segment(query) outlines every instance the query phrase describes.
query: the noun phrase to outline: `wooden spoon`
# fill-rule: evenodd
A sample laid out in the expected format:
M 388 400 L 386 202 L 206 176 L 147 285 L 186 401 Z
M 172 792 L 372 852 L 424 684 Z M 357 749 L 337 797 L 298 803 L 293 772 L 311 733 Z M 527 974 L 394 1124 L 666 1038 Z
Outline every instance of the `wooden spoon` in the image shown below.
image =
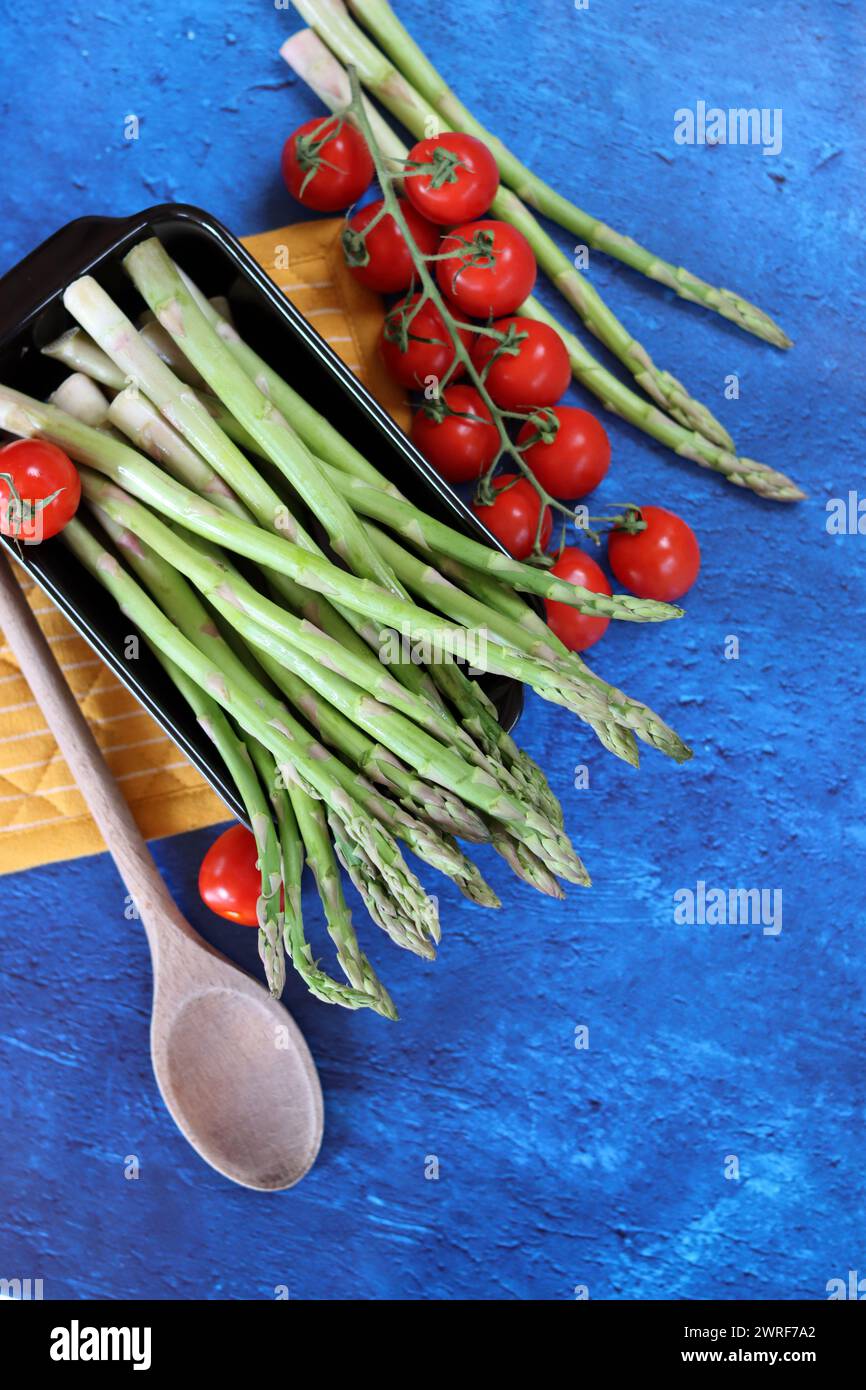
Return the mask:
M 254 1189 L 277 1190 L 291 1187 L 307 1173 L 318 1154 L 323 1130 L 323 1100 L 317 1072 L 307 1045 L 290 1015 L 265 989 L 204 941 L 178 911 L 92 734 L 7 563 L 0 556 L 0 626 L 74 776 L 136 906 L 147 936 L 155 975 L 150 1038 L 153 1069 L 166 1106 L 182 1134 L 205 1161 L 234 1182 Z

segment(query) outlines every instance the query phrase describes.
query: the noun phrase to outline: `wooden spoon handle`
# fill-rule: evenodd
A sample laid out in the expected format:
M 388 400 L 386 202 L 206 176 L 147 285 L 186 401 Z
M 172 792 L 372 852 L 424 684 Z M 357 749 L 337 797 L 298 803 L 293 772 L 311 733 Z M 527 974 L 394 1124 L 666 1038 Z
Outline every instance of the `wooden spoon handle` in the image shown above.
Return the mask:
M 145 842 L 35 618 L 9 566 L 0 555 L 0 625 L 11 648 L 87 804 L 142 919 L 152 950 L 156 949 L 156 924 L 161 916 L 198 942 L 199 938 L 180 913 L 165 886 Z

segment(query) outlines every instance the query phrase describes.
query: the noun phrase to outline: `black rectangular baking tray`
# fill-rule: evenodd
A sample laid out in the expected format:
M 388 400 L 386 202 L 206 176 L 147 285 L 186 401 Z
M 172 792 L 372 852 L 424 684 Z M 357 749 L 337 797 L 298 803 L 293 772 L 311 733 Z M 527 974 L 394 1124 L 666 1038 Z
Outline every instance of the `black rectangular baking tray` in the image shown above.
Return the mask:
M 342 433 L 410 498 L 434 516 L 497 548 L 499 544 L 426 462 L 395 423 L 227 229 L 208 213 L 188 205 L 163 203 L 126 218 L 84 217 L 67 224 L 0 279 L 0 381 L 42 400 L 58 385 L 68 370 L 39 351 L 73 323 L 61 300 L 68 283 L 85 274 L 92 274 L 133 318 L 143 307 L 120 262 L 140 239 L 155 234 L 207 294 L 227 296 L 240 334 L 319 410 L 337 422 Z M 59 539 L 21 548 L 0 536 L 5 546 L 197 767 L 236 817 L 244 820 L 244 810 L 214 748 L 151 653 L 144 649 L 135 663 L 123 659 L 128 622 Z M 514 726 L 523 708 L 522 686 L 512 680 L 481 678 L 506 730 Z

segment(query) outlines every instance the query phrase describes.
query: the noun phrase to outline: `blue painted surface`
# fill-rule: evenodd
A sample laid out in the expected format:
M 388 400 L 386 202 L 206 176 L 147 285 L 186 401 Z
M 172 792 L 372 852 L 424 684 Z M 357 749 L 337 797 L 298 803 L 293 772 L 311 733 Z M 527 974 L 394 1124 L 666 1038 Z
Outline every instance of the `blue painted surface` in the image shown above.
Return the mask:
M 717 408 L 746 452 L 791 471 L 811 494 L 796 510 L 773 509 L 677 462 L 626 426 L 613 425 L 615 463 L 599 501 L 660 501 L 687 516 L 701 535 L 705 569 L 683 624 L 611 630 L 594 659 L 598 670 L 665 712 L 695 747 L 695 762 L 681 770 L 648 753 L 638 775 L 612 760 L 565 714 L 529 698 L 520 739 L 549 772 L 596 885 L 557 906 L 524 890 L 483 852 L 478 857 L 506 903 L 499 917 L 473 909 L 437 879 L 446 933 L 439 962 L 429 967 L 364 933 L 403 1016 L 398 1026 L 326 1009 L 290 982 L 286 997 L 320 1065 L 328 1111 L 325 1145 L 315 1170 L 294 1192 L 271 1198 L 238 1190 L 203 1167 L 172 1128 L 156 1096 L 147 1061 L 149 966 L 141 933 L 123 918 L 124 891 L 106 856 L 13 876 L 3 882 L 1 1275 L 43 1276 L 48 1296 L 268 1298 L 284 1283 L 295 1297 L 569 1298 L 580 1284 L 594 1297 L 824 1297 L 827 1280 L 866 1266 L 862 1190 L 863 1114 L 863 584 L 866 537 L 826 535 L 825 500 L 863 485 L 863 142 L 856 141 L 863 51 L 854 4 L 596 4 L 577 12 L 568 0 L 476 0 L 484 61 L 473 59 L 464 5 L 401 0 L 398 8 L 472 106 L 539 170 L 608 220 L 775 312 L 798 343 L 785 357 L 597 257 L 591 275 L 653 355 Z M 2 20 L 3 268 L 75 214 L 124 212 L 173 196 L 208 207 L 242 234 L 295 217 L 276 174 L 281 139 L 316 107 L 276 57 L 296 18 L 267 4 L 63 6 L 46 26 L 44 7 L 23 0 Z M 784 109 L 784 151 L 772 160 L 755 148 L 674 146 L 673 111 L 697 101 Z M 783 890 L 784 929 L 674 925 L 672 894 L 697 882 Z M 253 966 L 253 937 L 218 927 L 197 908 L 194 872 L 211 831 L 156 844 L 155 853 L 181 906 L 210 938 Z M 141 140 L 123 141 L 127 113 L 140 115 Z M 722 399 L 726 374 L 740 376 L 740 400 Z M 591 789 L 573 790 L 575 765 L 589 766 Z M 126 1154 L 140 1157 L 140 1181 L 123 1179 Z M 739 661 L 723 660 L 726 635 L 740 638 Z M 438 1156 L 440 1180 L 425 1181 L 425 1155 Z M 740 1181 L 725 1180 L 726 1155 L 738 1156 Z M 538 93 L 522 74 L 544 74 L 542 120 Z M 573 1046 L 578 1024 L 590 1028 L 589 1050 Z

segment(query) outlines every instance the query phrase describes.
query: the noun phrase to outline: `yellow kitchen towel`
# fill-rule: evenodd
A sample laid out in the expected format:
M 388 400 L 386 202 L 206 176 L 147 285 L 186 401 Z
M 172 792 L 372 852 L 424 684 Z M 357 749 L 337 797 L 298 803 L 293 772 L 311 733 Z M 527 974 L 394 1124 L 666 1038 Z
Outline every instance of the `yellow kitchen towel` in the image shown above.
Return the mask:
M 153 838 L 214 824 L 227 818 L 227 809 L 185 757 L 41 591 L 16 567 L 19 580 L 57 659 L 146 837 Z M 99 851 L 104 843 L 0 632 L 0 874 Z M 387 378 L 375 350 L 382 317 L 381 300 L 356 282 L 344 265 L 339 245 L 340 219 L 298 224 L 244 239 L 248 250 L 398 422 L 408 427 L 409 412 L 404 395 Z

